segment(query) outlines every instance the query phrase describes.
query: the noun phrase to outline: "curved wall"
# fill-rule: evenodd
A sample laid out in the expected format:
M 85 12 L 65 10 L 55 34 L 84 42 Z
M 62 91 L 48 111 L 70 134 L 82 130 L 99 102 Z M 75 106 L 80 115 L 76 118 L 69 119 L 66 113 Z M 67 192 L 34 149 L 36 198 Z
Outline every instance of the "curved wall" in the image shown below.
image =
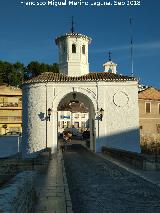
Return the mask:
M 22 114 L 23 132 L 22 136 L 23 140 L 22 144 L 23 150 L 23 154 L 25 157 L 29 154 L 33 156 L 36 156 L 37 152 L 38 152 L 45 148 L 46 144 L 46 93 L 46 89 L 44 84 L 37 84 L 33 85 L 25 85 L 23 89 L 23 110 Z

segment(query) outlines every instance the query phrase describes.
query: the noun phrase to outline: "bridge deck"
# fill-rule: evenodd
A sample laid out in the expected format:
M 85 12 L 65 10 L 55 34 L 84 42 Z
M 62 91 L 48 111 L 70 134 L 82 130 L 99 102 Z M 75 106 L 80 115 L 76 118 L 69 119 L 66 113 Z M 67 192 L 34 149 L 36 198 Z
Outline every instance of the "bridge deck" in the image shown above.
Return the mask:
M 109 160 L 105 159 L 94 153 L 87 151 L 81 144 L 85 145 L 83 141 L 79 141 L 73 140 L 71 146 L 69 146 L 67 151 L 63 153 L 64 162 L 67 175 L 67 180 L 63 164 L 61 152 L 54 156 L 49 165 L 48 169 L 41 170 L 38 175 L 37 186 L 36 186 L 39 199 L 35 212 L 39 213 L 41 212 L 72 213 L 72 207 L 74 213 L 139 213 L 143 212 L 148 213 L 152 212 L 156 213 L 160 213 L 160 188 L 155 185 L 128 171 L 120 166 L 113 163 Z M 68 182 L 69 184 L 69 190 L 68 187 Z
M 64 159 L 66 170 L 70 191 L 72 201 L 72 205 L 74 213 L 138 213 L 143 213 L 141 212 L 149 213 L 153 212 L 158 213 L 160 212 L 160 188 L 153 184 L 137 176 L 114 164 L 109 161 L 104 160 L 97 155 L 88 151 L 79 145 L 73 145 L 71 149 L 64 153 Z
M 73 213 L 72 210 L 72 205 L 68 187 L 68 185 L 65 172 L 64 165 L 61 152 L 58 152 L 53 158 L 50 162 L 48 168 L 44 167 L 44 168 L 39 170 L 37 177 L 36 184 L 36 192 L 38 196 L 38 201 L 35 207 L 35 213 Z

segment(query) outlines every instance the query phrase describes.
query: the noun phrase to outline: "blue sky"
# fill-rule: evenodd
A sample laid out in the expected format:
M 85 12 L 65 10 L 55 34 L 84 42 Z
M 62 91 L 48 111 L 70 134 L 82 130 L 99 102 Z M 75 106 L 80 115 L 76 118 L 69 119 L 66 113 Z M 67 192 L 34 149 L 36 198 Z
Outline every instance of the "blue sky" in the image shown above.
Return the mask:
M 134 58 L 134 75 L 140 79 L 141 83 L 155 87 L 160 89 L 160 12 L 160 0 L 141 0 L 141 6 L 103 6 L 99 7 L 95 6 L 81 6 L 77 7 L 73 6 L 58 7 L 48 6 L 26 6 L 20 3 L 22 0 L 0 0 L 0 60 L 5 60 L 11 62 L 19 61 L 27 65 L 30 61 L 37 60 L 46 63 L 53 63 L 58 62 L 58 50 L 53 39 L 56 37 L 70 31 L 71 16 L 74 16 L 75 22 L 75 31 L 89 36 L 92 38 L 92 42 L 89 47 L 89 56 L 90 70 L 99 72 L 104 70 L 102 66 L 108 59 L 108 51 L 112 51 L 112 60 L 118 64 L 118 73 L 126 75 L 131 75 L 131 65 L 129 45 L 130 43 L 129 16 L 133 16 Z

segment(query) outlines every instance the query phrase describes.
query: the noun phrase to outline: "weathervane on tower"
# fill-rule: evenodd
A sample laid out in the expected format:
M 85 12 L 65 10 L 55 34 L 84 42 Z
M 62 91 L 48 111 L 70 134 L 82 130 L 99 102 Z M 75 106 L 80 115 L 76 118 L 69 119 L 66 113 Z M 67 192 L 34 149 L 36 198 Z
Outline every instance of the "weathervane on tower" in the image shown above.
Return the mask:
M 72 15 L 72 25 L 71 30 L 72 34 L 73 34 L 75 30 L 74 29 L 74 17 Z
M 111 61 L 111 54 L 113 54 L 109 51 L 108 53 L 109 57 L 109 61 Z
M 133 18 L 131 17 L 129 17 L 130 31 L 130 47 L 131 61 L 131 75 L 134 76 L 134 69 L 133 54 L 133 26 L 132 21 L 133 23 Z

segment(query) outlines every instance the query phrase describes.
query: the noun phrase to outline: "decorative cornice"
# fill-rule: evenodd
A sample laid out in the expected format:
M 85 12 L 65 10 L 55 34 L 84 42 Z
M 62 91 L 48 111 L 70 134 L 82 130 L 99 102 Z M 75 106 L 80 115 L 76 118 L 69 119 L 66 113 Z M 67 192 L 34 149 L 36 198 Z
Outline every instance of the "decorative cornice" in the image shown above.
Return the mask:
M 87 40 L 89 43 L 90 44 L 92 39 L 89 37 L 85 35 L 77 33 L 66 33 L 65 35 L 57 37 L 55 40 L 56 46 L 59 42 L 59 41 L 63 40 L 68 37 L 71 38 L 81 38 Z

